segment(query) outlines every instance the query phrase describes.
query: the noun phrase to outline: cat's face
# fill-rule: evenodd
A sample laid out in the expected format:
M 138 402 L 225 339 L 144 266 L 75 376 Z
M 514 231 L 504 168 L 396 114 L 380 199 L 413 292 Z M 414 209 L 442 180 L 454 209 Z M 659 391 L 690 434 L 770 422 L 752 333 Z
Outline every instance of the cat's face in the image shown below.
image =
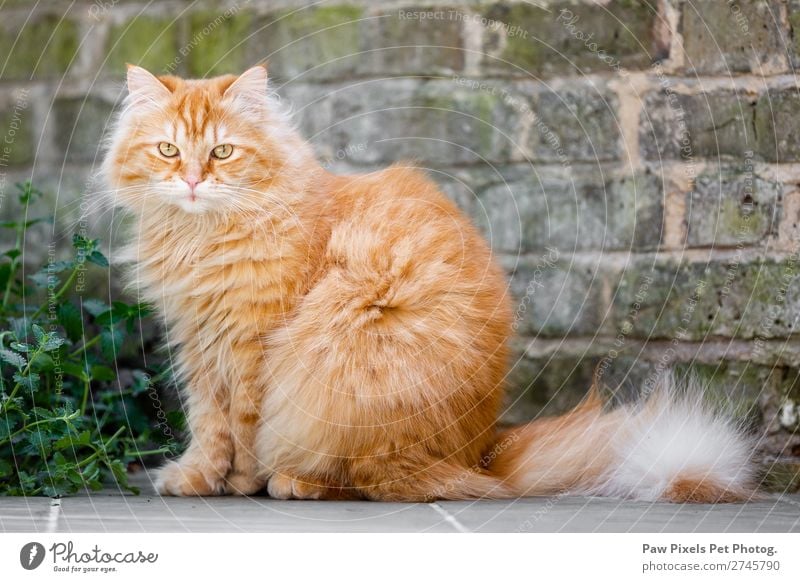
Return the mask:
M 272 178 L 285 161 L 285 151 L 272 131 L 267 104 L 267 76 L 264 67 L 254 67 L 238 77 L 228 76 L 207 80 L 187 81 L 174 77 L 157 78 L 141 68 L 131 66 L 128 72 L 129 96 L 104 165 L 105 173 L 119 204 L 130 207 L 156 209 L 161 205 L 172 206 L 193 214 L 213 212 L 245 211 L 263 207 Z

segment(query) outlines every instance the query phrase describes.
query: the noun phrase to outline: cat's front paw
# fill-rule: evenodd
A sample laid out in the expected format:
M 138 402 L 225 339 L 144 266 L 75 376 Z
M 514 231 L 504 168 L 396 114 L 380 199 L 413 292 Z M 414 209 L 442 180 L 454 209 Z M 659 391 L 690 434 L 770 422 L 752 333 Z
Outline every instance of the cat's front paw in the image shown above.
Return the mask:
M 212 496 L 224 494 L 225 484 L 224 480 L 187 463 L 170 461 L 158 471 L 155 486 L 159 494 L 174 496 Z
M 266 480 L 247 474 L 233 471 L 226 478 L 225 491 L 232 495 L 236 495 L 247 496 L 252 495 L 262 490 L 266 485 Z
M 276 473 L 270 477 L 267 487 L 269 496 L 275 499 L 321 499 L 325 498 L 326 488 L 282 474 Z

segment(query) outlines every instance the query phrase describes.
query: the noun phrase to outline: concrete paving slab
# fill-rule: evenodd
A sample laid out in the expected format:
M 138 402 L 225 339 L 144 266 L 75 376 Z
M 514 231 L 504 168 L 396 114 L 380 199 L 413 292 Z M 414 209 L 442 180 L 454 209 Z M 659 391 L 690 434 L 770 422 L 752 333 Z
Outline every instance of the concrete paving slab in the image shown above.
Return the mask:
M 58 507 L 53 507 L 54 503 L 50 498 L 40 497 L 0 497 L 0 532 L 33 532 L 44 533 L 48 531 L 50 527 L 55 527 L 55 522 L 58 512 Z
M 0 498 L 0 531 L 17 532 L 433 532 L 800 532 L 800 495 L 773 496 L 765 500 L 738 505 L 678 505 L 662 503 L 644 503 L 602 498 L 570 497 L 532 498 L 500 501 L 444 502 L 420 504 L 358 502 L 282 501 L 264 497 L 172 498 L 155 495 L 148 474 L 135 475 L 132 481 L 143 490 L 139 497 L 116 489 L 70 497 L 55 501 L 45 498 Z
M 663 503 L 647 503 L 601 498 L 573 497 L 535 498 L 500 501 L 454 502 L 438 502 L 466 530 L 488 532 L 650 532 L 679 533 L 694 532 L 800 532 L 800 496 L 775 497 L 767 500 L 740 504 L 701 505 L 695 504 L 678 505 Z
M 389 531 L 406 532 L 429 531 L 448 532 L 456 530 L 442 516 L 426 504 L 350 502 L 286 501 L 263 498 L 163 498 L 142 495 L 138 497 L 102 496 L 69 498 L 62 501 L 57 531 L 80 532 L 102 531 L 147 532 L 381 532 Z

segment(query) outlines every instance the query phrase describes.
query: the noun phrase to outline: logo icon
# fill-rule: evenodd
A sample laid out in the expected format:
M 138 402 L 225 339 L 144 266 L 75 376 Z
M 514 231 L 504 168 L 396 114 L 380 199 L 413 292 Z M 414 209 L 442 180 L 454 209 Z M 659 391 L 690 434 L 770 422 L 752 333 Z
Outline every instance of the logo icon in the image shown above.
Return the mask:
M 45 549 L 43 545 L 37 542 L 29 542 L 23 546 L 20 552 L 20 562 L 23 568 L 27 570 L 33 570 L 40 566 L 45 557 Z

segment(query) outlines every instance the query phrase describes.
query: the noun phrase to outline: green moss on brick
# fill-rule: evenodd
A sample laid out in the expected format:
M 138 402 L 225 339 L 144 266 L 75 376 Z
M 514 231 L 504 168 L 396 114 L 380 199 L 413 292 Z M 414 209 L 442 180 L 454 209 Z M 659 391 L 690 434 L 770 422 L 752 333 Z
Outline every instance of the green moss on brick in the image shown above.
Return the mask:
M 111 29 L 107 43 L 107 57 L 105 69 L 110 73 L 116 75 L 124 75 L 126 63 L 139 65 L 157 74 L 171 72 L 176 59 L 180 59 L 178 43 L 177 23 L 171 19 L 140 16 Z
M 265 59 L 269 58 L 273 74 L 285 77 L 293 77 L 314 69 L 309 77 L 326 78 L 353 73 L 356 68 L 361 34 L 358 21 L 362 14 L 362 8 L 344 4 L 282 12 L 265 18 L 256 27 L 249 51 L 254 58 Z M 351 55 L 355 58 L 347 59 Z
M 8 24 L 0 26 L 0 53 L 6 63 L 2 78 L 37 78 L 60 75 L 67 72 L 75 58 L 79 46 L 78 27 L 73 21 L 53 15 L 48 15 L 32 21 L 28 21 L 20 30 Z
M 486 31 L 484 50 L 491 55 L 503 47 L 499 55 L 501 62 L 488 57 L 485 61 L 490 68 L 507 70 L 512 73 L 556 74 L 572 72 L 577 68 L 583 72 L 646 68 L 657 56 L 654 38 L 655 13 L 646 2 L 635 0 L 613 0 L 607 6 L 600 6 L 588 4 L 566 3 L 550 5 L 548 11 L 533 5 L 522 3 L 509 4 L 501 3 L 495 4 L 484 13 L 485 18 L 507 24 L 507 29 Z
M 796 332 L 794 328 L 796 315 L 800 307 L 800 265 L 787 261 L 746 261 L 731 259 L 706 263 L 688 263 L 660 262 L 653 266 L 646 262 L 629 266 L 618 285 L 614 307 L 617 317 L 624 318 L 635 301 L 635 295 L 645 277 L 653 279 L 635 321 L 632 336 L 644 338 L 678 338 L 684 340 L 701 340 L 710 335 L 743 339 L 766 339 L 787 337 Z
M 246 43 L 252 29 L 253 15 L 248 12 L 239 12 L 226 16 L 217 12 L 208 11 L 193 14 L 190 20 L 190 50 L 188 54 L 189 70 L 192 76 L 200 77 L 217 75 L 227 73 L 238 73 L 257 62 L 248 62 L 249 55 L 246 50 Z

